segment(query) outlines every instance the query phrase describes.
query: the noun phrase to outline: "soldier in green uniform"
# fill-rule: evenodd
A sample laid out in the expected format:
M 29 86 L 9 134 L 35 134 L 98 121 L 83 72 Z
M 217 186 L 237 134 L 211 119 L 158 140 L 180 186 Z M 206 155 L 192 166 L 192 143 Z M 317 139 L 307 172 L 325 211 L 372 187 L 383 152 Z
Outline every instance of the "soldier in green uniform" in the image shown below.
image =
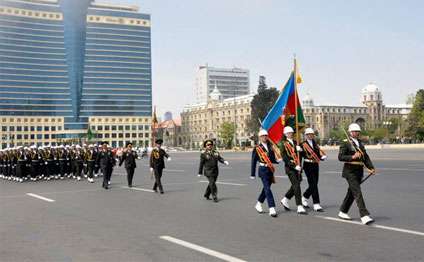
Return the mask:
M 370 217 L 364 201 L 360 185 L 363 178 L 364 168 L 365 166 L 369 171 L 370 175 L 375 175 L 375 170 L 369 156 L 366 151 L 364 146 L 359 138 L 361 130 L 360 126 L 353 122 L 349 127 L 349 134 L 348 139 L 344 140 L 340 147 L 338 159 L 344 163 L 342 175 L 347 181 L 348 185 L 347 193 L 343 202 L 340 208 L 339 217 L 346 220 L 351 220 L 350 216 L 347 214 L 354 200 L 355 200 L 358 207 L 361 218 L 361 222 L 366 225 L 371 224 L 374 220 Z
M 218 161 L 226 165 L 229 165 L 229 162 L 225 160 L 219 153 L 219 152 L 214 149 L 212 140 L 206 140 L 203 145 L 205 149 L 200 156 L 200 163 L 199 167 L 198 176 L 205 175 L 209 182 L 208 186 L 206 189 L 204 196 L 209 201 L 211 193 L 214 201 L 214 202 L 218 202 L 216 181 L 219 173 L 218 165 Z

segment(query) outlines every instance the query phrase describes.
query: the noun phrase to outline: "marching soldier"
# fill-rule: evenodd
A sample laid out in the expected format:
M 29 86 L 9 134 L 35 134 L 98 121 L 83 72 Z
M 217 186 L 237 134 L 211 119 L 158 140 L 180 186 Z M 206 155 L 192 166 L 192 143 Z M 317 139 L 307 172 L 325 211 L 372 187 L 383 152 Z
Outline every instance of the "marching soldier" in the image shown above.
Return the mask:
M 300 184 L 302 180 L 300 161 L 298 152 L 302 150 L 293 139 L 294 130 L 290 126 L 286 126 L 283 131 L 286 139 L 282 142 L 283 148 L 283 158 L 285 165 L 285 171 L 288 176 L 290 181 L 292 185 L 285 195 L 281 202 L 285 210 L 290 210 L 289 201 L 294 195 L 297 207 L 297 213 L 303 215 L 307 215 L 306 211 L 302 205 L 301 198 L 301 189 Z
M 31 174 L 31 181 L 36 181 L 41 176 L 40 171 L 40 162 L 42 161 L 42 157 L 40 154 L 40 153 L 35 145 L 34 145 L 32 146 L 31 147 L 31 151 L 30 156 L 31 162 L 30 166 Z
M 88 181 L 91 183 L 95 182 L 94 181 L 93 177 L 95 166 L 95 161 L 97 157 L 97 152 L 94 150 L 93 145 L 89 145 L 89 147 L 84 156 L 85 164 L 87 168 L 88 176 Z
M 103 175 L 103 180 L 102 187 L 107 190 L 110 183 L 111 176 L 113 171 L 113 167 L 116 163 L 115 159 L 112 152 L 108 148 L 108 143 L 103 141 L 101 150 L 98 154 L 96 160 L 97 165 L 99 165 L 102 171 Z
M 213 148 L 213 141 L 209 139 L 209 140 L 204 141 L 203 147 L 206 149 L 201 153 L 200 158 L 200 163 L 199 167 L 198 176 L 205 175 L 209 182 L 208 186 L 206 189 L 204 196 L 208 201 L 210 196 L 212 193 L 213 201 L 218 203 L 216 181 L 219 173 L 218 162 L 224 163 L 225 165 L 229 165 L 229 162 L 224 160 L 221 156 L 218 151 Z
M 120 161 L 119 166 L 121 166 L 123 162 L 125 162 L 124 166 L 126 170 L 127 174 L 127 177 L 128 187 L 132 187 L 132 184 L 134 173 L 136 166 L 136 160 L 138 157 L 137 153 L 132 148 L 132 143 L 130 142 L 126 144 L 126 148 L 123 152 Z
M 163 141 L 162 139 L 158 139 L 155 141 L 156 147 L 152 150 L 150 158 L 150 172 L 154 174 L 155 180 L 155 182 L 153 188 L 153 189 L 156 193 L 158 187 L 161 194 L 163 194 L 164 193 L 163 188 L 161 181 L 162 174 L 165 167 L 164 158 L 166 157 L 168 161 L 171 161 L 171 159 L 167 153 L 161 148 Z
M 59 170 L 60 178 L 62 181 L 65 177 L 65 176 L 67 168 L 67 158 L 68 156 L 64 146 L 62 144 L 60 147 L 59 145 L 58 156 Z
M 50 148 L 48 147 L 46 147 L 44 151 L 44 153 L 43 157 L 44 163 L 45 179 L 48 180 L 53 179 L 55 175 L 55 168 L 54 157 Z
M 340 208 L 339 217 L 346 220 L 351 220 L 350 216 L 347 214 L 354 200 L 355 200 L 358 207 L 361 218 L 361 222 L 366 225 L 367 225 L 375 221 L 370 217 L 364 201 L 360 186 L 363 176 L 363 170 L 365 166 L 369 171 L 370 175 L 375 175 L 375 170 L 369 156 L 366 151 L 364 146 L 359 138 L 361 130 L 360 126 L 355 123 L 350 124 L 348 129 L 349 133 L 348 138 L 341 144 L 338 157 L 339 161 L 344 162 L 342 176 L 347 180 L 348 188 L 345 198 Z
M 318 192 L 319 169 L 319 165 L 320 161 L 325 160 L 327 157 L 323 151 L 322 151 L 317 143 L 314 139 L 315 135 L 313 128 L 306 128 L 305 133 L 306 140 L 301 144 L 302 150 L 303 168 L 305 172 L 307 179 L 308 183 L 308 187 L 304 193 L 302 197 L 302 204 L 304 207 L 308 207 L 308 200 L 310 196 L 312 196 L 313 202 L 313 207 L 314 211 L 318 212 L 322 212 L 324 211 L 320 204 L 319 191 Z
M 257 162 L 259 162 L 258 175 L 260 177 L 263 184 L 263 188 L 258 198 L 258 203 L 254 206 L 258 213 L 263 213 L 262 205 L 266 198 L 268 204 L 269 210 L 269 215 L 272 217 L 278 217 L 275 208 L 275 203 L 272 191 L 271 190 L 271 185 L 275 183 L 275 179 L 274 175 L 275 169 L 273 165 L 278 163 L 281 161 L 281 157 L 278 148 L 271 143 L 268 138 L 268 132 L 265 130 L 260 130 L 258 134 L 260 140 L 258 145 L 254 148 L 252 152 L 251 169 L 251 174 L 250 178 L 255 180 L 256 176 L 256 172 Z
M 80 181 L 81 179 L 82 174 L 83 170 L 83 154 L 80 145 L 76 145 L 76 148 L 73 155 L 74 173 L 77 180 Z
M 4 178 L 4 172 L 3 174 L 4 166 L 4 162 L 3 158 L 4 158 L 3 150 L 0 150 L 0 178 Z

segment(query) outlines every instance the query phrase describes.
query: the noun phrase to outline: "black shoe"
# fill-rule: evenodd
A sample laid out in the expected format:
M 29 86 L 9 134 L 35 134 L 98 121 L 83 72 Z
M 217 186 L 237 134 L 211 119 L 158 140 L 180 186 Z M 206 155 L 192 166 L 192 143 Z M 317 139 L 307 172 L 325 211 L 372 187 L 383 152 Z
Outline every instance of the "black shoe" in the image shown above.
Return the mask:
M 129 188 L 132 188 L 132 185 L 128 185 Z
M 104 190 L 105 188 L 106 190 L 110 188 L 108 186 L 104 186 Z
M 211 200 L 209 196 L 205 196 L 203 197 L 207 200 Z
M 217 197 L 213 197 L 213 200 L 215 203 L 218 202 L 218 198 Z
M 160 191 L 160 194 L 164 194 L 164 191 Z
M 157 193 L 158 192 L 157 189 L 153 188 L 153 191 Z

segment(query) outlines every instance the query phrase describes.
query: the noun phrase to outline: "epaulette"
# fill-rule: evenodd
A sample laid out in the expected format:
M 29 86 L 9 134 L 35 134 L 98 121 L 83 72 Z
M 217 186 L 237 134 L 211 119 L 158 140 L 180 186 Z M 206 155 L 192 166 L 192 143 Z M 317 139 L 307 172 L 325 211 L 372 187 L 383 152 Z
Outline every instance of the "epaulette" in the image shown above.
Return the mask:
M 348 140 L 346 139 L 344 139 L 343 142 L 348 142 Z

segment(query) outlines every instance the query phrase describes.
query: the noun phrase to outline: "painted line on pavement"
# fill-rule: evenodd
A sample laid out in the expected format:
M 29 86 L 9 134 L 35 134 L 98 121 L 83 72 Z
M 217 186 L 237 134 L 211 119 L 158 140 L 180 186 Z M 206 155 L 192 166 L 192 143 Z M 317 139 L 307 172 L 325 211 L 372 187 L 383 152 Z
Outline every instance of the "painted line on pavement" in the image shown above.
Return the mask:
M 44 197 L 36 194 L 30 193 L 26 193 L 26 195 L 36 198 L 49 202 L 55 202 L 55 200 Z
M 239 186 L 246 186 L 246 184 L 233 183 L 225 182 L 216 182 L 216 184 L 230 185 Z M 209 181 L 201 180 L 203 181 L 199 181 L 199 183 L 209 183 Z
M 232 262 L 246 262 L 246 261 L 223 253 L 206 248 L 192 243 L 169 236 L 160 236 L 159 238 L 173 243 L 193 250 L 218 258 L 225 261 Z
M 149 192 L 154 193 L 155 191 L 150 189 L 140 188 L 136 187 L 133 187 L 129 188 L 131 187 L 122 186 L 121 188 L 133 190 L 140 191 Z
M 168 169 L 164 169 L 165 172 L 185 172 L 185 170 L 178 170 Z
M 399 228 L 387 226 L 380 225 L 374 224 L 372 224 L 367 227 L 370 227 L 388 230 L 392 231 L 399 232 L 416 235 L 424 237 L 424 232 L 417 231 Z M 354 224 L 363 226 L 364 225 L 360 222 L 347 220 L 343 220 L 338 218 L 322 216 L 315 216 L 315 217 L 328 220 L 346 223 Z

